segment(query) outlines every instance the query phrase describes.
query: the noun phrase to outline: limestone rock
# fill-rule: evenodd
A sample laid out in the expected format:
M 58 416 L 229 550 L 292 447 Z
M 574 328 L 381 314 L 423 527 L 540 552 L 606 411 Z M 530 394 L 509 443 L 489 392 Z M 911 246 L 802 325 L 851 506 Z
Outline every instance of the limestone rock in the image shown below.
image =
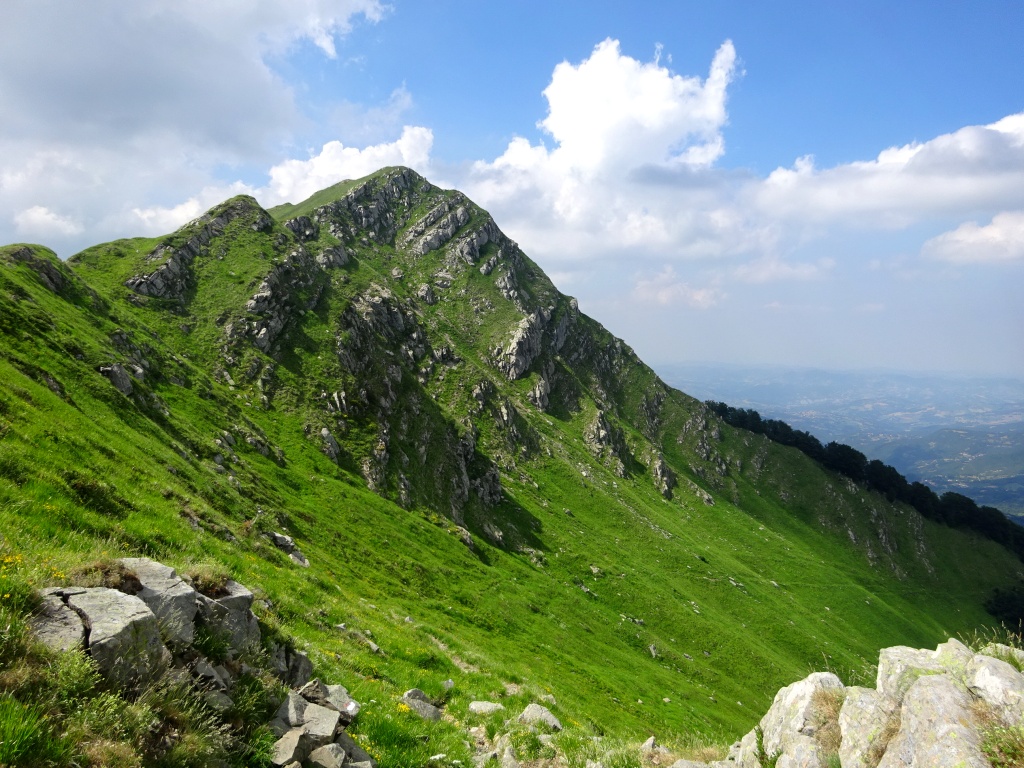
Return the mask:
M 352 722 L 359 713 L 361 706 L 359 702 L 351 698 L 344 686 L 338 685 L 327 685 L 327 701 L 323 703 L 325 706 L 333 708 L 340 712 L 341 722 L 346 725 Z
M 147 558 L 122 558 L 119 562 L 135 574 L 143 588 L 136 594 L 152 611 L 156 617 L 163 636 L 174 649 L 191 645 L 194 640 L 194 623 L 197 612 L 197 592 L 180 578 L 174 569 Z
M 311 750 L 305 732 L 302 728 L 294 728 L 289 730 L 273 744 L 271 755 L 271 763 L 276 766 L 286 766 L 295 762 L 301 763 L 309 754 Z
M 876 687 L 880 694 L 891 701 L 898 704 L 909 687 L 922 675 L 941 673 L 945 668 L 943 661 L 937 657 L 935 652 L 922 649 L 913 649 L 902 646 L 897 646 L 880 650 Z
M 335 738 L 335 742 L 344 749 L 348 756 L 346 766 L 352 766 L 364 764 L 376 768 L 377 762 L 344 731 L 339 731 Z
M 994 708 L 1007 723 L 1017 723 L 1024 722 L 1024 676 L 1007 662 L 984 655 L 976 655 L 968 664 L 965 671 L 965 679 L 968 690 Z
M 521 723 L 527 724 L 542 723 L 556 731 L 562 730 L 562 724 L 548 709 L 537 703 L 530 703 L 520 715 L 518 719 Z
M 65 604 L 58 595 L 50 594 L 43 597 L 41 605 L 30 621 L 30 628 L 37 639 L 51 649 L 57 651 L 85 650 L 85 628 L 79 615 Z
M 522 319 L 513 331 L 509 341 L 497 351 L 495 366 L 511 381 L 518 379 L 526 372 L 541 352 L 543 331 L 550 317 L 550 311 L 537 311 Z
M 316 239 L 319 235 L 319 226 L 307 216 L 300 216 L 284 222 L 284 226 L 294 234 L 301 241 L 305 242 Z
M 839 724 L 841 735 L 840 758 L 844 768 L 871 768 L 868 755 L 872 745 L 882 736 L 895 714 L 890 708 L 890 703 L 875 690 L 859 687 L 847 687 L 846 697 L 839 715 Z
M 947 675 L 936 674 L 922 676 L 912 683 L 905 692 L 901 713 L 901 729 L 890 742 L 878 768 L 986 768 L 990 764 L 980 751 L 978 731 L 969 725 L 972 721 L 969 694 L 959 688 Z
M 67 605 L 81 616 L 88 629 L 88 651 L 96 663 L 100 674 L 117 685 L 133 688 L 156 678 L 170 660 L 170 655 L 161 640 L 156 616 L 140 598 L 110 588 L 94 588 L 68 595 Z
M 843 685 L 837 676 L 831 673 L 812 673 L 807 678 L 784 688 L 777 693 L 769 710 L 761 720 L 758 726 L 763 734 L 763 748 L 768 755 L 790 752 L 788 745 L 799 736 L 809 736 L 813 734 L 813 710 L 812 697 L 816 691 L 826 689 L 842 689 Z M 739 750 L 738 761 L 743 766 L 756 766 L 757 739 L 755 728 L 743 737 Z M 807 749 L 805 745 L 800 748 L 802 754 L 807 754 Z
M 409 690 L 403 695 L 402 702 L 412 711 L 425 720 L 436 721 L 440 720 L 441 716 L 441 712 L 420 689 L 415 688 Z

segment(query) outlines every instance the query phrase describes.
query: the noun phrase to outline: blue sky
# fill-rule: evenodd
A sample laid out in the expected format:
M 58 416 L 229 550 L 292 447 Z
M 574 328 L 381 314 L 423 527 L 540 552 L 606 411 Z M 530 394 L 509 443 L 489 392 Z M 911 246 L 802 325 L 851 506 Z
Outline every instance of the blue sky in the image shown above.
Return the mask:
M 86 2 L 8 0 L 0 15 L 0 242 L 42 241 L 63 255 L 117 237 L 168 232 L 231 194 L 250 193 L 268 207 L 386 164 L 409 164 L 440 185 L 459 187 L 484 207 L 561 288 L 653 364 L 692 360 L 1013 375 L 1024 378 L 1024 195 L 1024 5 L 1019 2 L 650 2 L 646 3 L 322 0 Z

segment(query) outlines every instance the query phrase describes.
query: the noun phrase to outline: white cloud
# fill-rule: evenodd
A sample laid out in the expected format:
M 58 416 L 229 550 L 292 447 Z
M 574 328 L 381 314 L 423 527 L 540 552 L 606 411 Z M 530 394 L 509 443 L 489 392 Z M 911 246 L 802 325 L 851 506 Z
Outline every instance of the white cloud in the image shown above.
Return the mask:
M 406 165 L 425 174 L 428 169 L 433 137 L 432 131 L 424 127 L 405 126 L 398 141 L 368 146 L 362 149 L 344 146 L 340 141 L 327 142 L 319 153 L 306 160 L 286 160 L 269 170 L 270 181 L 268 187 L 258 192 L 257 196 L 264 205 L 273 205 L 283 202 L 300 202 L 315 192 L 343 180 L 359 178 L 389 165 Z
M 547 156 L 557 168 L 577 171 L 584 176 L 615 170 L 627 170 L 649 162 L 674 162 L 704 167 L 722 155 L 723 145 L 720 131 L 726 120 L 725 102 L 726 88 L 735 73 L 735 51 L 730 41 L 723 44 L 716 54 L 707 80 L 674 74 L 656 61 L 645 64 L 622 54 L 618 40 L 606 39 L 579 66 L 564 62 L 555 67 L 551 82 L 543 93 L 549 104 L 548 116 L 537 124 L 558 143 Z
M 680 76 L 656 61 L 644 63 L 623 54 L 617 41 L 609 39 L 596 46 L 589 58 L 577 65 L 566 62 L 557 65 L 544 95 L 548 102 L 548 115 L 537 125 L 554 140 L 554 146 L 536 145 L 521 137 L 511 141 L 503 154 L 491 162 L 477 162 L 460 185 L 519 236 L 527 247 L 541 254 L 558 253 L 561 258 L 607 253 L 610 249 L 640 244 L 644 250 L 677 246 L 684 231 L 698 244 L 704 231 L 715 229 L 720 200 L 703 175 L 724 149 L 721 131 L 726 122 L 726 91 L 736 72 L 736 54 L 731 42 L 725 42 L 715 54 L 707 78 Z M 631 177 L 649 166 L 684 175 L 691 184 L 687 197 L 704 200 L 692 216 L 678 215 L 677 199 L 662 195 L 649 184 L 639 183 Z
M 43 206 L 36 205 L 19 212 L 13 217 L 13 222 L 19 235 L 42 238 L 53 237 L 65 237 L 78 234 L 84 229 L 81 224 L 66 216 L 61 215 Z
M 826 221 L 866 227 L 904 227 L 930 216 L 948 215 L 974 209 L 1003 205 L 1009 202 L 1024 205 L 1024 112 L 988 125 L 966 127 L 924 142 L 885 149 L 873 160 L 849 163 L 826 169 L 817 169 L 811 156 L 798 159 L 792 168 L 778 168 L 765 179 L 752 184 L 746 189 L 750 204 L 765 214 L 808 225 Z
M 975 222 L 966 222 L 954 230 L 942 234 L 925 242 L 921 253 L 927 258 L 961 264 L 974 264 L 1024 262 L 1024 211 L 1012 211 L 996 214 L 988 225 L 981 226 Z
M 171 210 L 191 198 L 206 202 L 200 189 L 229 186 L 223 179 L 225 167 L 238 174 L 261 171 L 280 159 L 283 149 L 306 124 L 291 87 L 267 63 L 308 42 L 326 56 L 336 55 L 338 42 L 358 19 L 379 20 L 387 10 L 378 0 L 297 0 L 286 4 L 269 0 L 154 0 L 144 3 L 98 0 L 88 3 L 67 3 L 56 0 L 6 0 L 0 30 L 0 91 L 3 95 L 4 118 L 0 136 L 0 242 L 15 235 L 13 221 L 30 203 L 61 214 L 79 229 L 64 226 L 65 243 L 70 249 L 113 237 L 136 235 L 141 216 L 157 226 L 161 209 Z
M 723 293 L 716 287 L 695 288 L 678 278 L 673 267 L 667 265 L 656 276 L 636 278 L 632 292 L 632 298 L 638 302 L 654 302 L 660 305 L 682 305 L 699 309 L 707 309 L 718 303 L 723 297 Z

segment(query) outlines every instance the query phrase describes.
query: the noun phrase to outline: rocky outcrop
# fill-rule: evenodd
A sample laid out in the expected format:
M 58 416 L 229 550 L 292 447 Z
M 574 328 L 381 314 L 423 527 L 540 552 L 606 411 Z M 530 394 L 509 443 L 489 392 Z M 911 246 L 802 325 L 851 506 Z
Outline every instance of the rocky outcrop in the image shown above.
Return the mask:
M 278 738 L 272 747 L 271 764 L 281 766 L 304 761 L 313 766 L 376 766 L 375 761 L 344 732 L 361 710 L 342 685 L 328 685 L 311 678 L 312 666 L 305 654 L 268 640 L 269 654 L 254 653 L 264 644 L 252 609 L 253 592 L 231 580 L 204 596 L 171 568 L 146 558 L 125 558 L 115 563 L 121 576 L 118 587 L 59 587 L 42 590 L 41 605 L 29 623 L 37 639 L 56 651 L 83 651 L 91 656 L 100 675 L 112 686 L 136 691 L 156 681 L 169 670 L 178 680 L 184 675 L 215 712 L 229 711 L 239 676 L 253 670 L 245 662 L 265 659 L 281 681 L 292 687 L 268 726 Z M 206 658 L 197 646 L 199 632 L 226 642 L 223 662 Z
M 273 227 L 273 222 L 251 197 L 240 196 L 225 203 L 187 225 L 175 235 L 174 239 L 160 245 L 145 258 L 147 262 L 160 264 L 152 272 L 131 276 L 124 285 L 137 294 L 184 303 L 188 292 L 195 285 L 195 276 L 192 270 L 193 261 L 215 237 L 223 235 L 228 225 L 237 218 L 248 215 L 253 219 L 250 228 L 256 231 L 265 231 Z
M 320 265 L 311 257 L 305 249 L 300 247 L 292 251 L 282 263 L 274 266 L 261 283 L 256 292 L 246 304 L 246 312 L 257 317 L 253 320 L 242 323 L 242 329 L 236 323 L 224 330 L 229 339 L 243 331 L 262 352 L 269 352 L 287 323 L 297 311 L 312 308 L 320 294 L 315 293 L 300 307 L 297 300 L 300 292 L 307 292 L 314 286 Z
M 339 200 L 316 209 L 311 216 L 312 221 L 343 241 L 355 236 L 360 229 L 366 239 L 382 243 L 393 242 L 399 223 L 396 211 L 407 206 L 410 194 L 417 188 L 424 193 L 434 188 L 428 182 L 410 169 L 401 168 L 390 172 L 383 177 L 372 178 L 355 187 Z
M 625 442 L 621 429 L 611 423 L 603 411 L 598 410 L 596 416 L 585 429 L 583 435 L 584 440 L 591 452 L 613 471 L 616 476 L 625 477 L 627 463 L 631 458 L 628 447 Z
M 654 481 L 656 487 L 665 499 L 671 499 L 673 496 L 673 490 L 677 482 L 675 474 L 667 464 L 664 459 L 663 455 L 659 452 L 655 457 L 651 465 L 651 471 Z
M 508 341 L 494 351 L 495 366 L 511 381 L 522 377 L 542 351 L 543 332 L 551 316 L 549 310 L 540 310 L 529 315 L 521 320 L 513 331 Z
M 978 654 L 953 639 L 931 651 L 897 647 L 881 650 L 875 690 L 857 687 L 846 688 L 832 673 L 816 673 L 781 690 L 760 723 L 730 750 L 729 759 L 712 765 L 759 768 L 765 765 L 823 768 L 837 764 L 847 768 L 982 768 L 990 765 L 981 748 L 986 736 L 1024 724 L 1024 676 L 1012 665 L 994 656 L 1011 657 L 1014 651 L 1004 646 L 993 646 Z

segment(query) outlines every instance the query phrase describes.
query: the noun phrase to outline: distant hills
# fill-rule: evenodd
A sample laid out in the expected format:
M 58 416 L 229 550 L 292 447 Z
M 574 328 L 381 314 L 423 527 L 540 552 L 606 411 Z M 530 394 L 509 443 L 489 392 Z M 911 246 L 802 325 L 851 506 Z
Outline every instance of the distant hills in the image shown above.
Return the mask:
M 939 492 L 956 491 L 1013 516 L 1024 516 L 1024 381 L 1002 378 L 980 378 L 886 372 L 862 372 L 705 364 L 662 366 L 661 372 L 668 382 L 704 399 L 726 400 L 730 405 L 757 409 L 764 417 L 782 419 L 797 429 L 807 430 L 826 442 L 836 439 L 895 467 L 910 480 L 923 482 Z

